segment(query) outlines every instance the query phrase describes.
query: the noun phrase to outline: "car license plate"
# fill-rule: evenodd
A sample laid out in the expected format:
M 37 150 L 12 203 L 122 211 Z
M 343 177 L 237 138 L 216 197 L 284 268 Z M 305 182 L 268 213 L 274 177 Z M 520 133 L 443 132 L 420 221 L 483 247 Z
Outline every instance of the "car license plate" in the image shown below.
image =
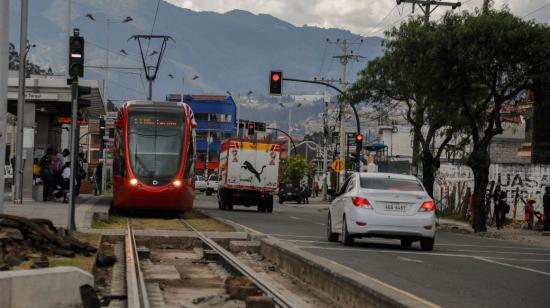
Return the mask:
M 396 203 L 385 203 L 384 211 L 397 212 L 404 212 L 407 210 L 407 206 L 406 204 Z

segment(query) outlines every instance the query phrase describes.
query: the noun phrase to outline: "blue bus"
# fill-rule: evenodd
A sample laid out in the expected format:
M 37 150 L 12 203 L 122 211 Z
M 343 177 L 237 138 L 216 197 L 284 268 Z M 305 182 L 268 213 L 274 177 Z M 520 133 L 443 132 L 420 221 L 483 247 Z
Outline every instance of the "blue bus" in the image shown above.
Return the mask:
M 193 111 L 197 124 L 197 128 L 196 132 L 197 136 L 196 144 L 197 148 L 197 155 L 196 168 L 197 174 L 202 174 L 207 175 L 218 169 L 219 165 L 219 155 L 221 140 L 228 138 L 235 137 L 237 131 L 236 122 L 236 104 L 231 96 L 203 95 L 184 95 L 183 102 L 187 103 Z M 181 94 L 171 94 L 167 96 L 167 101 L 182 101 Z M 209 136 L 211 141 L 208 145 Z M 208 160 L 208 166 L 205 165 Z

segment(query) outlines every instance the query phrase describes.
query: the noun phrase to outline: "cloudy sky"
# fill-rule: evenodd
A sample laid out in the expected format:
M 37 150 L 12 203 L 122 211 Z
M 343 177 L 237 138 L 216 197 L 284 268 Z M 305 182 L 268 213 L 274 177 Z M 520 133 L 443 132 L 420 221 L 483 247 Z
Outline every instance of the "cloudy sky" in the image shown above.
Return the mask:
M 358 34 L 367 35 L 382 35 L 383 31 L 412 15 L 412 4 L 402 4 L 397 6 L 395 0 L 164 0 L 176 5 L 198 11 L 213 11 L 222 13 L 235 9 L 247 10 L 257 14 L 262 13 L 270 14 L 300 27 L 305 24 L 323 27 L 333 27 L 346 29 Z M 513 13 L 528 19 L 534 19 L 540 22 L 550 22 L 550 0 L 495 0 L 495 6 L 499 8 L 506 4 Z M 463 5 L 459 10 L 472 10 L 482 5 L 483 0 L 462 0 Z M 446 8 L 442 7 L 434 12 L 434 18 L 438 18 Z M 414 15 L 422 14 L 417 8 Z M 457 0 L 446 0 L 452 2 Z

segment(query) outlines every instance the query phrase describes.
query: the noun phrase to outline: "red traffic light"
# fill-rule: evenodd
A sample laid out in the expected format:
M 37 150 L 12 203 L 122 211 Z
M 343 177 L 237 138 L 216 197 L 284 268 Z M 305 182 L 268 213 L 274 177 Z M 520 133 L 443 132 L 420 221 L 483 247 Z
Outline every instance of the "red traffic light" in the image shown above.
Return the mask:
M 254 129 L 254 124 L 253 123 L 249 123 L 248 126 L 249 129 Z
M 269 91 L 270 95 L 280 95 L 282 94 L 282 90 L 283 72 L 281 71 L 271 71 L 270 74 L 269 87 Z
M 363 141 L 363 137 L 362 134 L 357 134 L 356 136 L 356 140 L 359 141 Z

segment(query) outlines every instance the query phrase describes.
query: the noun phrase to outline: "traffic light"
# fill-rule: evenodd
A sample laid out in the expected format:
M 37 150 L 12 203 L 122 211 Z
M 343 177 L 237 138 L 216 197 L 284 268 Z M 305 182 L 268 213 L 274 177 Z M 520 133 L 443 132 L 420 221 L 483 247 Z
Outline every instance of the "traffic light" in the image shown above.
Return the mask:
M 100 118 L 99 123 L 99 130 L 100 148 L 101 150 L 105 149 L 105 138 L 106 126 L 106 122 L 104 118 Z
M 272 95 L 282 95 L 282 86 L 283 76 L 282 71 L 271 71 L 270 74 L 270 82 L 269 93 Z
M 91 106 L 91 100 L 89 99 L 83 98 L 80 96 L 90 95 L 91 93 L 91 87 L 85 86 L 78 86 L 78 108 L 87 108 Z
M 356 152 L 359 153 L 361 152 L 363 145 L 363 135 L 359 133 L 360 134 L 356 134 L 355 141 L 356 139 Z
M 83 77 L 84 71 L 84 38 L 79 36 L 79 29 L 74 29 L 73 36 L 70 37 L 69 46 L 69 75 L 72 77 Z
M 255 131 L 255 124 L 251 122 L 249 122 L 247 128 L 248 126 L 248 135 L 254 135 Z

